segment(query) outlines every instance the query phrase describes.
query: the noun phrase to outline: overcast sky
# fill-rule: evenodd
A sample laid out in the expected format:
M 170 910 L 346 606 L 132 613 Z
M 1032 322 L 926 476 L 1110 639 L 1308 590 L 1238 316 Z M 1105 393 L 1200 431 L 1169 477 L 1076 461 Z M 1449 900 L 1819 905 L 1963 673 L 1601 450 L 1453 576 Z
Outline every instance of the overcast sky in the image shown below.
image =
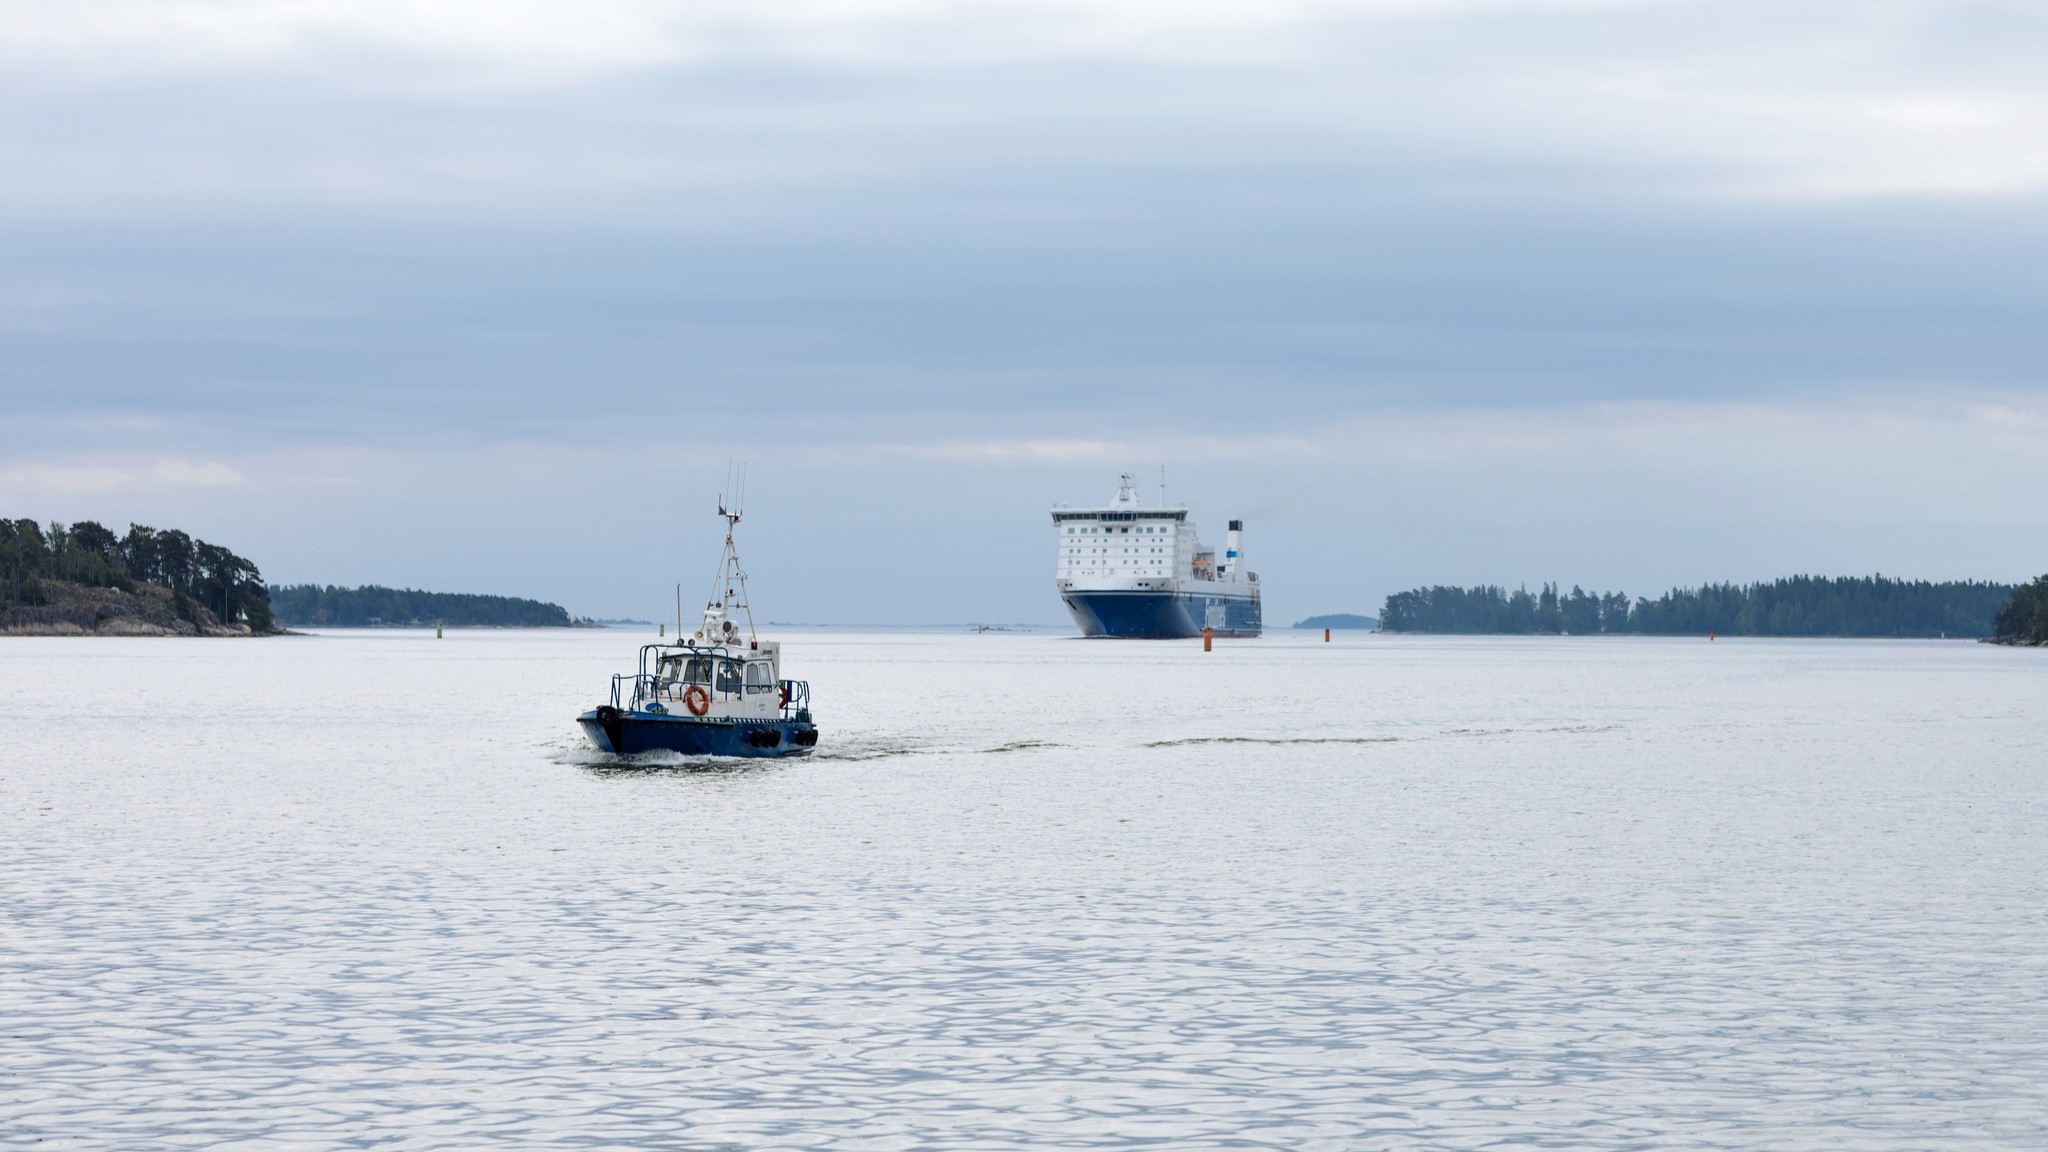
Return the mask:
M 1649 595 L 1675 584 L 1809 572 L 2019 580 L 2048 571 L 2048 10 L 2036 3 L 1610 0 L 1381 0 L 1359 3 L 468 2 L 0 2 L 0 515 L 181 527 L 250 555 L 273 581 L 365 582 L 538 596 L 582 614 L 656 616 L 715 562 L 714 502 L 728 459 L 751 464 L 747 552 L 765 617 L 835 623 L 1058 622 L 1048 505 L 1107 499 L 1121 470 L 1168 478 L 1213 541 L 1240 516 L 1273 623 L 1325 611 L 1374 611 L 1387 593 L 1426 582 L 1561 582 Z

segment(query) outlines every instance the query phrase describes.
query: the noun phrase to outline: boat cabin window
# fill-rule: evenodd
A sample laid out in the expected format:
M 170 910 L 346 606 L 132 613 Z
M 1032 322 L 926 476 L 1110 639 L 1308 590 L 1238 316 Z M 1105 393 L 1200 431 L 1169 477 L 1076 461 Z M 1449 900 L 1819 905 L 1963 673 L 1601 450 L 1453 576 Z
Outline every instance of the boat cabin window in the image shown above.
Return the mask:
M 738 661 L 722 660 L 718 662 L 717 690 L 722 694 L 739 694 L 741 686 L 740 668 Z
M 688 660 L 687 665 L 687 670 L 683 678 L 686 682 L 694 684 L 711 684 L 711 667 L 712 661 L 706 657 L 695 657 Z
M 770 691 L 774 688 L 771 665 L 766 662 L 756 662 L 747 663 L 745 676 L 748 693 L 760 693 Z

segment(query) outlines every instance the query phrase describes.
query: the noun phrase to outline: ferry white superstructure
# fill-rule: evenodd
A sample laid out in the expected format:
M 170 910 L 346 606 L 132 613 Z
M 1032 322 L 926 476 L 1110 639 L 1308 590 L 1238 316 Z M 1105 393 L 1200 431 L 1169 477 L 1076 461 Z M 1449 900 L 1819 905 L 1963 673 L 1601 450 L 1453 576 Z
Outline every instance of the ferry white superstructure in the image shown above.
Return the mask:
M 1134 638 L 1179 638 L 1199 636 L 1206 627 L 1218 636 L 1258 636 L 1261 630 L 1259 577 L 1244 567 L 1241 521 L 1230 520 L 1223 556 L 1203 546 L 1184 506 L 1144 507 L 1129 474 L 1124 474 L 1115 498 L 1108 505 L 1084 508 L 1055 507 L 1052 511 L 1057 543 L 1056 588 L 1083 635 Z

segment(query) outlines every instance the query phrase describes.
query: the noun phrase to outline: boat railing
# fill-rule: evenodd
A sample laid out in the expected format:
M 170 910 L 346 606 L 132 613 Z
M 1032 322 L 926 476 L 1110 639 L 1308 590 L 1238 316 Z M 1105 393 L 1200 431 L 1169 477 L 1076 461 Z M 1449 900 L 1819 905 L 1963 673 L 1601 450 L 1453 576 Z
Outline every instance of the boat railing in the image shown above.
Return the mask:
M 661 700 L 663 684 L 674 685 L 682 682 L 647 673 L 629 674 L 620 673 L 612 676 L 611 706 L 624 710 L 639 711 L 646 702 Z M 780 680 L 780 709 L 784 719 L 809 720 L 810 689 L 807 681 Z M 712 698 L 738 700 L 741 696 L 740 690 L 711 692 Z M 711 686 L 701 685 L 709 691 Z
M 809 719 L 810 689 L 807 681 L 780 680 L 782 710 L 785 718 Z
M 611 705 L 615 708 L 628 708 L 637 710 L 642 701 L 655 695 L 656 678 L 649 673 L 634 674 L 614 674 L 612 682 Z M 627 685 L 631 686 L 630 697 L 622 704 L 622 689 Z

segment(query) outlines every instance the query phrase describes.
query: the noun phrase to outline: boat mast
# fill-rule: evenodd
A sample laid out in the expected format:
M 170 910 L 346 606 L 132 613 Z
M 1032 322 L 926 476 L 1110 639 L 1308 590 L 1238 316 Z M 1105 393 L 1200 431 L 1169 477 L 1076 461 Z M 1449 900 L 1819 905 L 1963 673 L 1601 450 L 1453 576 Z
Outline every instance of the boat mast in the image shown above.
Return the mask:
M 731 495 L 730 510 L 726 494 L 722 493 L 718 503 L 717 514 L 726 521 L 724 546 L 712 599 L 707 604 L 707 611 L 718 610 L 729 619 L 732 609 L 736 607 L 745 615 L 749 642 L 757 642 L 757 637 L 746 590 L 746 577 L 738 555 L 734 538 L 734 528 L 742 520 L 745 480 L 745 465 L 740 464 L 730 467 L 726 492 Z

